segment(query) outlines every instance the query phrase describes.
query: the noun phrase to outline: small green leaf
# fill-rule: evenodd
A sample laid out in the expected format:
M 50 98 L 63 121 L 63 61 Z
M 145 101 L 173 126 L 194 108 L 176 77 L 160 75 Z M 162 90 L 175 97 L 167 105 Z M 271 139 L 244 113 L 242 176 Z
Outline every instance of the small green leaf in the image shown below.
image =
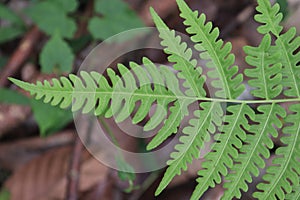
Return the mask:
M 111 1 L 103 0 L 96 0 L 95 3 L 95 12 L 102 14 L 106 16 L 113 16 L 120 13 L 124 13 L 124 11 L 129 10 L 131 10 L 130 9 L 126 3 L 124 1 L 120 0 L 109 0 Z
M 7 21 L 7 25 L 3 26 L 0 26 L 0 44 L 7 41 L 14 39 L 23 34 L 25 30 L 25 26 L 21 18 L 17 15 L 11 10 L 6 6 L 0 3 L 0 19 L 5 21 L 6 23 Z
M 21 27 L 25 25 L 24 24 L 21 18 L 17 15 L 10 9 L 6 6 L 1 3 L 0 4 L 0 19 L 3 19 L 8 21 L 12 23 L 13 24 L 17 25 Z
M 77 9 L 78 5 L 78 1 L 76 0 L 51 0 L 51 2 L 56 4 L 66 12 L 73 12 Z
M 60 109 L 59 107 L 52 107 L 51 105 L 45 104 L 40 100 L 36 100 L 32 99 L 30 103 L 33 111 L 34 117 L 39 126 L 41 136 L 47 136 L 59 130 L 65 126 L 69 123 L 70 123 L 73 118 L 73 115 L 71 111 L 67 110 Z
M 10 194 L 8 190 L 4 189 L 3 188 L 0 192 L 0 200 L 9 200 L 10 198 Z
M 123 15 L 125 16 L 120 16 L 120 18 L 114 17 L 116 18 L 103 17 L 105 18 L 94 17 L 90 20 L 88 25 L 88 29 L 94 38 L 97 39 L 104 40 L 121 32 L 132 29 L 137 28 L 143 27 L 143 25 L 139 18 L 135 18 L 133 15 L 129 16 L 130 15 Z M 123 34 L 122 33 L 116 42 L 120 42 L 125 41 L 133 37 L 133 35 Z
M 24 33 L 24 30 L 18 27 L 4 27 L 0 29 L 0 44 L 7 41 L 14 39 L 20 36 Z
M 53 35 L 56 31 L 57 30 L 61 33 L 62 37 L 68 38 L 72 38 L 76 30 L 76 25 L 75 21 L 71 18 L 67 16 L 67 14 L 64 9 L 65 9 L 64 6 L 59 6 L 55 3 L 51 1 L 43 1 L 45 2 L 40 2 L 33 5 L 26 10 L 26 14 L 36 23 L 39 28 L 45 32 L 50 35 Z
M 55 34 L 46 44 L 43 49 L 40 55 L 40 63 L 42 71 L 42 72 L 46 73 L 61 72 L 69 72 L 73 69 L 72 68 L 74 57 L 74 55 L 72 51 L 66 42 L 61 38 L 59 34 Z
M 98 0 L 95 4 L 95 11 L 103 15 L 103 18 L 98 17 L 94 17 L 90 20 L 88 25 L 88 29 L 94 38 L 104 40 L 112 36 L 124 31 L 145 26 L 143 23 L 133 10 L 131 10 L 127 4 L 122 1 L 118 0 L 114 0 L 108 1 Z M 126 40 L 132 37 L 132 35 L 123 34 L 120 38 L 116 39 L 121 42 Z
M 19 93 L 15 91 L 3 88 L 0 88 L 0 101 L 1 103 L 10 104 L 27 105 L 31 104 L 30 103 L 28 98 L 20 93 Z

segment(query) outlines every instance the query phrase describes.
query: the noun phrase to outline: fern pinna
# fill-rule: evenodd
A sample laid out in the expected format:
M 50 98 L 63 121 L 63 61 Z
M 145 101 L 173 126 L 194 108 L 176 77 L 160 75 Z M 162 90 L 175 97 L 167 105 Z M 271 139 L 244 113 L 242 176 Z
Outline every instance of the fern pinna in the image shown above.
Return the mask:
M 266 167 L 266 160 L 270 158 L 270 150 L 274 148 L 274 144 L 272 140 L 282 133 L 281 141 L 283 145 L 276 150 L 272 165 L 268 166 L 261 182 L 257 186 L 257 190 L 252 197 L 259 199 L 289 199 L 294 200 L 300 198 L 300 133 L 300 64 L 300 56 L 297 50 L 300 46 L 300 37 L 296 36 L 296 31 L 294 27 L 284 32 L 280 23 L 283 18 L 278 4 L 271 5 L 269 0 L 258 0 L 257 13 L 255 20 L 261 24 L 258 28 L 258 32 L 264 36 L 259 47 L 248 47 L 243 48 L 247 55 L 246 62 L 252 67 L 244 71 L 249 80 L 248 84 L 252 88 L 251 93 L 256 100 L 242 100 L 237 98 L 244 92 L 243 75 L 234 64 L 235 57 L 231 52 L 231 43 L 225 43 L 219 38 L 219 30 L 213 27 L 211 22 L 207 22 L 204 14 L 198 15 L 197 11 L 192 11 L 183 0 L 177 0 L 178 5 L 185 25 L 200 59 L 205 60 L 205 65 L 199 66 L 197 59 L 193 57 L 191 48 L 176 35 L 174 31 L 169 29 L 153 9 L 150 10 L 169 61 L 173 64 L 173 69 L 162 65 L 158 67 L 147 58 L 143 58 L 143 67 L 132 62 L 128 68 L 119 63 L 118 68 L 119 76 L 112 69 L 107 69 L 108 79 L 96 72 L 81 72 L 81 78 L 71 74 L 68 78 L 53 79 L 51 84 L 47 81 L 31 84 L 10 78 L 15 84 L 28 91 L 38 99 L 44 98 L 44 102 L 65 108 L 71 105 L 73 112 L 82 109 L 83 113 L 93 112 L 97 116 L 102 115 L 108 118 L 114 116 L 117 122 L 125 120 L 137 109 L 133 117 L 133 123 L 139 123 L 145 118 L 154 102 L 160 106 L 144 127 L 145 131 L 156 128 L 160 124 L 164 124 L 148 146 L 149 150 L 154 149 L 174 133 L 181 134 L 179 142 L 167 163 L 168 167 L 155 195 L 159 195 L 175 176 L 181 174 L 193 160 L 199 158 L 201 150 L 207 142 L 213 140 L 210 152 L 206 154 L 198 172 L 197 185 L 190 199 L 199 199 L 209 187 L 222 183 L 225 189 L 223 199 L 241 198 L 241 191 L 248 191 L 248 186 L 260 173 L 261 169 Z M 183 118 L 188 115 L 193 115 L 188 124 L 181 133 L 176 132 Z M 199 109 L 190 114 L 188 106 L 195 102 L 199 102 Z M 204 84 L 214 88 L 215 92 L 208 94 L 204 88 Z M 288 108 L 283 107 L 282 103 L 288 103 Z M 208 73 L 204 75 L 204 67 Z M 140 106 L 135 108 L 139 100 Z M 184 90 L 181 89 L 181 82 Z

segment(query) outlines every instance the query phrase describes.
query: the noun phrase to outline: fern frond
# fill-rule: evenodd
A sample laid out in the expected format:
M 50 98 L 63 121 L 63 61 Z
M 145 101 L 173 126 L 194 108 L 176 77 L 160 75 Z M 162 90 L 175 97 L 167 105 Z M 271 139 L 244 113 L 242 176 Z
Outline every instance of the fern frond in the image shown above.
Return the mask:
M 138 70 L 140 71 L 135 71 L 135 74 L 139 74 L 141 76 L 145 76 L 143 79 L 142 77 L 138 80 L 140 81 L 140 85 L 146 85 L 143 87 L 146 87 L 150 92 L 151 90 L 147 85 L 149 84 L 148 80 L 150 75 L 153 83 L 156 83 L 157 87 L 154 87 L 153 92 L 154 93 L 162 94 L 165 90 L 165 79 L 155 64 L 148 59 L 147 58 L 143 58 L 143 63 L 149 75 L 149 76 L 147 76 L 143 69 L 141 67 L 137 67 L 132 70 Z M 169 101 L 166 97 L 166 99 L 160 99 L 158 105 L 162 105 L 164 106 L 160 108 L 156 110 L 156 111 L 152 117 L 144 127 L 144 130 L 151 130 L 153 125 L 159 124 L 163 117 L 167 115 L 167 110 L 166 106 L 167 106 Z M 151 98 L 149 99 L 143 98 L 141 101 L 141 105 L 137 111 L 135 116 L 133 118 L 133 123 L 137 123 L 144 119 L 152 104 Z M 173 76 L 175 75 L 170 75 Z
M 176 175 L 180 175 L 182 170 L 187 170 L 187 164 L 192 162 L 193 159 L 199 158 L 200 154 L 200 150 L 203 146 L 204 142 L 207 142 L 210 138 L 210 133 L 215 133 L 215 126 L 221 126 L 222 123 L 223 111 L 220 103 L 203 102 L 200 105 L 201 110 L 194 111 L 194 118 L 189 121 L 190 125 L 184 128 L 183 131 L 184 135 L 180 137 L 179 141 L 180 143 L 175 146 L 175 152 L 171 153 L 171 159 L 166 163 L 169 165 L 159 186 L 156 191 L 156 195 L 160 194 L 162 191 L 171 181 Z
M 300 97 L 300 68 L 299 64 L 300 60 L 300 53 L 295 54 L 294 52 L 299 48 L 300 44 L 300 38 L 298 35 L 296 38 L 296 31 L 295 27 L 289 29 L 286 33 L 282 33 L 283 28 L 280 24 L 281 20 L 282 22 L 283 15 L 279 12 L 280 8 L 279 4 L 277 3 L 272 7 L 269 0 L 258 0 L 258 5 L 256 9 L 260 14 L 255 15 L 255 20 L 263 24 L 257 29 L 261 34 L 265 34 L 272 33 L 276 38 L 275 45 L 276 43 L 276 52 L 281 52 L 280 59 L 283 66 L 282 72 L 283 78 L 282 84 L 286 89 L 284 92 L 285 95 L 289 97 Z
M 177 100 L 171 108 L 170 106 L 170 114 L 168 118 L 164 121 L 164 125 L 157 133 L 147 146 L 147 150 L 151 150 L 157 147 L 168 138 L 171 134 L 176 133 L 181 122 L 184 116 L 188 115 L 188 109 L 189 101 L 182 102 L 178 101 Z
M 300 183 L 298 186 L 294 186 L 293 189 L 293 191 L 289 194 L 286 195 L 286 199 L 289 200 L 293 200 L 298 199 L 296 200 L 300 199 L 300 185 L 299 187 Z M 300 180 L 300 177 L 297 178 Z
M 208 73 L 209 78 L 216 79 L 212 81 L 212 86 L 217 89 L 215 96 L 223 98 L 234 99 L 241 95 L 245 88 L 242 83 L 243 79 L 243 75 L 238 73 L 238 66 L 233 66 L 235 59 L 234 55 L 230 53 L 232 47 L 231 43 L 225 43 L 220 39 L 218 39 L 219 35 L 219 28 L 214 28 L 211 22 L 206 23 L 206 18 L 205 14 L 201 14 L 199 18 L 197 11 L 192 11 L 183 0 L 177 0 L 178 5 L 181 12 L 180 16 L 185 19 L 184 24 L 189 27 L 186 29 L 187 33 L 191 34 L 191 40 L 196 43 L 195 48 L 197 50 L 200 52 L 200 58 L 209 62 L 205 65 L 213 70 Z
M 279 24 L 281 23 L 283 18 L 283 14 L 278 11 L 280 11 L 280 7 L 278 3 L 277 3 L 273 6 L 271 6 L 271 4 L 269 0 L 257 0 L 258 4 L 256 8 L 259 14 L 254 15 L 255 22 L 256 21 L 262 24 L 262 25 L 257 28 L 257 31 L 262 34 L 266 34 L 270 32 L 277 36 L 278 37 L 283 29 L 283 27 Z
M 262 192 L 256 192 L 252 195 L 256 198 L 261 199 L 272 199 L 276 200 L 277 198 L 281 199 L 285 198 L 286 193 L 291 193 L 294 185 L 295 187 L 299 186 L 299 180 L 300 170 L 299 166 L 300 152 L 300 104 L 294 104 L 289 107 L 290 112 L 291 111 L 295 113 L 288 115 L 285 121 L 293 125 L 291 125 L 284 128 L 283 131 L 285 135 L 281 140 L 286 146 L 278 148 L 276 152 L 277 157 L 271 162 L 275 165 L 268 167 L 266 173 L 262 178 L 268 183 L 258 183 L 257 188 Z
M 278 63 L 278 58 L 281 54 L 268 54 L 271 47 L 271 36 L 267 33 L 258 47 L 253 47 L 247 46 L 243 49 L 247 55 L 246 60 L 247 63 L 255 68 L 245 70 L 245 75 L 251 78 L 248 82 L 249 85 L 255 89 L 250 92 L 253 96 L 265 99 L 271 99 L 276 97 L 281 94 L 283 88 L 281 83 L 282 81 L 282 75 L 281 73 L 282 67 L 281 63 Z
M 167 26 L 157 14 L 152 7 L 150 11 L 158 31 L 159 31 L 160 35 L 159 35 L 162 40 L 161 45 L 165 47 L 164 52 L 169 55 L 168 58 L 169 62 L 174 63 L 173 68 L 178 71 L 178 77 L 185 80 L 184 86 L 187 90 L 185 91 L 186 95 L 191 96 L 195 96 L 202 97 L 206 96 L 206 91 L 204 90 L 204 86 L 205 78 L 202 74 L 202 68 L 199 66 L 197 66 L 197 60 L 192 59 L 192 49 L 188 48 L 186 43 L 181 41 L 181 37 L 175 35 L 175 30 L 170 30 Z
M 265 163 L 264 159 L 268 159 L 270 155 L 269 149 L 273 148 L 274 145 L 272 139 L 268 136 L 276 137 L 278 136 L 278 132 L 275 126 L 280 129 L 283 125 L 281 119 L 285 117 L 286 113 L 284 109 L 280 105 L 276 104 L 272 104 L 270 105 L 262 105 L 258 107 L 258 111 L 262 114 L 256 114 L 254 122 L 259 123 L 258 125 L 251 125 L 250 130 L 245 141 L 245 143 L 240 150 L 240 152 L 237 159 L 234 160 L 235 162 L 234 166 L 231 168 L 231 172 L 225 178 L 226 182 L 225 182 L 223 187 L 227 189 L 224 193 L 223 199 L 233 199 L 233 197 L 240 198 L 241 194 L 240 190 L 247 191 L 248 187 L 247 183 L 252 183 L 252 175 L 257 177 L 259 174 L 259 168 L 265 168 Z
M 190 115 L 189 106 L 196 101 L 199 105 L 186 127 L 184 127 L 174 151 L 170 156 L 165 174 L 157 190 L 156 195 L 162 192 L 176 175 L 187 169 L 189 163 L 198 158 L 203 148 L 207 143 L 211 141 L 211 151 L 204 156 L 196 187 L 191 198 L 195 200 L 200 198 L 208 188 L 220 184 L 223 178 L 225 191 L 223 199 L 241 198 L 241 191 L 248 191 L 248 186 L 266 165 L 264 161 L 270 158 L 270 150 L 274 148 L 274 143 L 272 139 L 278 137 L 281 128 L 284 136 L 280 139 L 284 145 L 276 149 L 272 165 L 267 168 L 262 182 L 257 185 L 258 191 L 254 193 L 253 197 L 263 200 L 268 199 L 300 199 L 300 193 L 300 76 L 300 37 L 296 37 L 296 29 L 292 28 L 285 32 L 280 24 L 282 18 L 278 3 L 272 6 L 268 0 L 258 0 L 256 20 L 261 24 L 258 30 L 264 37 L 258 47 L 245 47 L 246 62 L 253 67 L 244 71 L 249 80 L 248 82 L 252 89 L 251 93 L 255 99 L 248 100 L 236 99 L 244 92 L 243 75 L 234 64 L 235 57 L 231 52 L 231 43 L 225 43 L 219 38 L 219 30 L 213 27 L 212 22 L 207 22 L 204 14 L 198 15 L 197 11 L 193 12 L 183 0 L 177 0 L 186 29 L 187 33 L 191 34 L 191 40 L 199 56 L 204 62 L 204 66 L 198 66 L 197 60 L 193 58 L 192 51 L 184 41 L 171 30 L 167 26 L 152 8 L 151 13 L 159 33 L 164 51 L 168 56 L 168 61 L 173 65 L 173 69 L 163 65 L 157 66 L 147 58 L 143 59 L 142 66 L 130 61 L 129 67 L 119 64 L 116 71 L 108 68 L 106 77 L 96 72 L 81 72 L 80 76 L 72 75 L 58 79 L 30 84 L 14 79 L 10 79 L 15 84 L 28 91 L 38 99 L 44 98 L 44 102 L 64 108 L 71 107 L 73 112 L 80 110 L 84 113 L 91 113 L 97 116 L 114 117 L 117 122 L 122 121 L 131 116 L 134 124 L 138 123 L 145 119 L 153 105 L 157 105 L 154 113 L 144 127 L 145 132 L 162 125 L 157 134 L 148 145 L 148 149 L 156 148 L 174 133 L 178 132 L 178 128 L 186 115 Z M 215 91 L 209 97 L 203 85 L 211 86 Z M 208 81 L 202 71 L 205 66 L 208 71 Z M 274 45 L 271 38 L 275 39 Z
M 245 140 L 246 136 L 245 130 L 249 131 L 250 127 L 247 117 L 254 119 L 255 114 L 249 105 L 245 104 L 241 104 L 237 105 L 234 105 L 227 107 L 227 112 L 231 113 L 225 116 L 225 122 L 221 129 L 221 133 L 215 135 L 215 141 L 212 146 L 212 150 L 205 156 L 205 160 L 202 164 L 203 169 L 198 172 L 199 178 L 197 178 L 198 185 L 196 187 L 191 198 L 195 200 L 200 198 L 206 190 L 210 187 L 214 187 L 217 182 L 217 184 L 221 183 L 221 175 L 226 176 L 228 173 L 227 167 L 232 168 L 233 166 L 233 159 L 238 158 L 238 152 L 236 148 L 241 148 L 242 144 L 241 140 Z
M 179 87 L 179 83 L 174 73 L 167 67 L 161 66 L 159 70 L 150 60 L 143 58 L 145 69 L 132 62 L 130 66 L 133 72 L 136 72 L 137 80 L 133 76 L 132 72 L 123 65 L 118 65 L 118 69 L 122 77 L 120 77 L 111 69 L 106 70 L 112 85 L 109 85 L 108 80 L 102 75 L 96 72 L 81 72 L 81 78 L 71 74 L 68 79 L 64 77 L 58 79 L 52 79 L 52 86 L 48 81 L 44 81 L 44 84 L 37 82 L 36 85 L 27 83 L 14 79 L 9 79 L 17 85 L 28 91 L 38 99 L 44 98 L 44 102 L 53 105 L 60 105 L 61 108 L 66 108 L 72 104 L 72 112 L 81 109 L 83 113 L 88 113 L 93 111 L 96 116 L 103 115 L 107 117 L 115 116 L 116 121 L 121 121 L 127 118 L 132 112 L 137 101 L 142 101 L 133 119 L 136 124 L 140 121 L 147 115 L 152 104 L 156 102 L 160 107 L 150 119 L 145 127 L 152 129 L 162 122 L 167 113 L 169 103 L 177 100 L 177 96 L 184 97 Z M 151 88 L 150 74 L 158 84 L 154 84 L 154 89 Z M 109 106 L 110 100 L 112 105 Z M 138 83 L 140 84 L 138 88 Z
M 182 85 L 186 88 L 185 95 L 193 97 L 197 96 L 200 97 L 206 97 L 206 92 L 203 86 L 204 86 L 205 78 L 202 74 L 202 70 L 201 67 L 197 66 L 197 61 L 194 59 L 192 59 L 192 50 L 188 48 L 186 43 L 181 41 L 181 36 L 176 36 L 174 30 L 171 31 L 153 9 L 151 7 L 150 11 L 157 28 L 160 34 L 160 38 L 162 39 L 161 45 L 165 47 L 164 52 L 167 54 L 169 54 L 168 59 L 171 63 L 174 63 L 173 68 L 178 71 L 177 76 L 185 81 Z M 195 100 L 191 100 L 187 102 L 182 102 L 181 105 L 177 103 L 172 107 L 170 109 L 171 112 L 170 117 L 165 120 L 165 125 L 156 135 L 150 142 L 146 148 L 150 150 L 158 146 L 167 138 L 173 133 L 177 132 L 178 127 L 184 116 L 188 114 L 187 109 L 187 105 L 191 104 Z

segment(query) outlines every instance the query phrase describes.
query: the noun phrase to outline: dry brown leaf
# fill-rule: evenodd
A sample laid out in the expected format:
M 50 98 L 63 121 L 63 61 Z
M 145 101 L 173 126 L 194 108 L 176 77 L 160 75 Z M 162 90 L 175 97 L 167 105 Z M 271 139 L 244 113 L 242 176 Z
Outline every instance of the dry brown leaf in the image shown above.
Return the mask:
M 25 200 L 46 199 L 53 199 L 56 197 L 63 198 L 63 193 L 58 194 L 52 192 L 59 186 L 65 188 L 66 182 L 65 175 L 67 171 L 68 165 L 69 156 L 71 152 L 71 148 L 67 147 L 58 149 L 52 150 L 37 158 L 25 165 L 15 172 L 11 178 L 5 183 L 5 187 L 10 191 L 11 195 L 11 200 L 17 200 L 21 199 Z
M 61 148 L 50 150 L 43 155 L 33 160 L 16 171 L 11 178 L 9 178 L 5 184 L 5 187 L 11 192 L 11 200 L 37 200 L 64 199 L 66 191 L 67 180 L 67 176 L 70 158 L 72 151 L 72 147 L 61 147 Z M 85 151 L 83 154 L 83 162 L 81 167 L 80 182 L 79 193 L 87 190 L 97 184 L 98 182 L 103 181 L 107 171 L 107 167 L 94 159 Z
M 74 131 L 67 130 L 48 137 L 46 138 L 36 137 L 28 139 L 24 139 L 17 141 L 10 142 L 0 143 L 0 158 L 1 168 L 6 169 L 11 171 L 15 171 L 19 167 L 23 166 L 27 162 L 31 161 L 34 158 L 38 156 L 47 150 L 61 146 L 70 145 L 73 143 L 75 134 Z
M 115 199 L 114 196 L 116 196 L 116 192 L 114 190 L 114 180 L 109 177 L 106 177 L 106 179 L 95 186 L 87 192 L 81 195 L 80 200 L 110 200 Z
M 91 158 L 85 161 L 81 167 L 80 179 L 79 188 L 80 191 L 86 191 L 90 189 L 97 184 L 104 181 L 106 176 L 107 176 L 108 171 L 108 167 L 107 167 L 94 158 L 92 156 Z

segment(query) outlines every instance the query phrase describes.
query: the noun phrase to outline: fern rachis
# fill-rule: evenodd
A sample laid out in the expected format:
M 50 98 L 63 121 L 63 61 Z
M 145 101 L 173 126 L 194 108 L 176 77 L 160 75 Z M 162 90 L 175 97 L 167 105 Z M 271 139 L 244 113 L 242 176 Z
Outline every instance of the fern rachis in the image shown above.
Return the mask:
M 259 199 L 297 199 L 300 195 L 299 189 L 300 181 L 300 103 L 300 78 L 299 53 L 294 55 L 295 50 L 300 47 L 300 37 L 296 36 L 295 30 L 291 29 L 284 33 L 281 24 L 282 16 L 279 12 L 278 3 L 272 6 L 268 0 L 258 0 L 257 13 L 255 20 L 262 24 L 257 30 L 264 36 L 259 47 L 245 47 L 246 61 L 251 67 L 241 74 L 238 67 L 234 65 L 234 56 L 231 52 L 231 44 L 223 42 L 219 37 L 219 30 L 213 27 L 211 22 L 206 22 L 206 16 L 192 11 L 183 0 L 177 0 L 178 5 L 185 25 L 200 59 L 207 61 L 205 65 L 199 66 L 196 59 L 192 57 L 192 50 L 171 30 L 167 26 L 151 8 L 151 13 L 162 40 L 162 45 L 166 54 L 176 73 L 166 66 L 157 67 L 147 58 L 143 59 L 144 68 L 132 61 L 128 67 L 118 64 L 119 76 L 115 71 L 107 69 L 108 79 L 96 72 L 81 72 L 81 78 L 72 74 L 68 78 L 52 79 L 52 85 L 46 80 L 43 85 L 40 81 L 35 85 L 12 79 L 14 83 L 28 91 L 38 99 L 44 98 L 44 102 L 64 108 L 71 106 L 73 111 L 81 109 L 83 113 L 93 112 L 95 116 L 115 117 L 116 121 L 123 121 L 132 114 L 137 102 L 141 102 L 133 117 L 133 123 L 138 123 L 145 118 L 153 104 L 157 104 L 163 109 L 156 109 L 145 126 L 144 130 L 151 130 L 163 123 L 157 134 L 148 145 L 149 150 L 153 149 L 158 146 L 170 136 L 177 132 L 182 120 L 185 116 L 190 115 L 191 119 L 180 135 L 179 142 L 167 163 L 168 167 L 162 180 L 156 192 L 156 196 L 165 188 L 176 175 L 180 175 L 182 170 L 186 170 L 188 164 L 198 157 L 205 144 L 212 139 L 211 151 L 205 155 L 199 174 L 198 183 L 191 199 L 199 199 L 207 189 L 223 182 L 225 190 L 223 199 L 241 198 L 241 190 L 246 191 L 253 178 L 258 176 L 261 168 L 265 168 L 265 161 L 270 158 L 270 149 L 275 148 L 271 137 L 278 138 L 279 132 L 283 132 L 282 142 L 284 146 L 277 148 L 272 166 L 267 167 L 266 173 L 263 177 L 264 181 L 257 185 L 258 190 L 252 195 Z M 243 78 L 245 74 L 249 79 L 248 84 L 252 88 L 251 93 L 256 99 L 252 100 L 237 99 L 244 91 Z M 209 96 L 203 84 L 210 84 L 216 91 Z M 198 110 L 191 113 L 188 108 L 190 104 L 198 102 Z M 204 68 L 209 70 L 207 77 L 202 73 Z M 179 80 L 183 80 L 183 92 Z M 273 35 L 275 39 L 275 43 L 270 42 Z M 281 105 L 288 102 L 287 108 Z M 227 107 L 222 106 L 228 103 Z

